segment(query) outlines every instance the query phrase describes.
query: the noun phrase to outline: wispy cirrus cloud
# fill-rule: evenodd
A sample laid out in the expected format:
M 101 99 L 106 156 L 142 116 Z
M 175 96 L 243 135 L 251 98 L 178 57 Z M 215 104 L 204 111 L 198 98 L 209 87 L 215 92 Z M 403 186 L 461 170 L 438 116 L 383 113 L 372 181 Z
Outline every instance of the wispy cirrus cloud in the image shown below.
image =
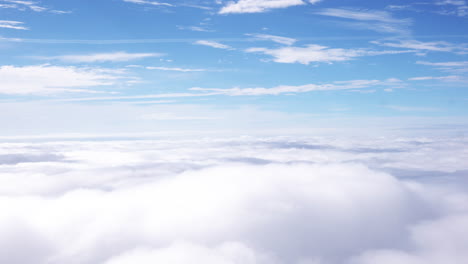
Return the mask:
M 358 57 L 391 54 L 406 53 L 413 52 L 412 50 L 398 51 L 391 50 L 385 51 L 374 51 L 366 49 L 354 49 L 330 48 L 326 46 L 311 44 L 301 47 L 283 47 L 274 49 L 268 48 L 259 48 L 255 47 L 244 50 L 249 53 L 260 53 L 271 56 L 273 57 L 273 61 L 281 63 L 298 63 L 307 65 L 313 62 L 324 62 L 328 63 L 337 62 L 348 61 Z
M 460 76 L 452 75 L 450 76 L 431 76 L 413 77 L 408 79 L 408 80 L 413 81 L 426 81 L 430 80 L 449 81 L 460 81 L 464 79 Z
M 375 90 L 376 88 L 391 89 L 403 88 L 407 85 L 403 81 L 395 78 L 391 78 L 384 80 L 360 80 L 336 81 L 331 83 L 296 85 L 284 85 L 268 88 L 264 87 L 244 88 L 235 87 L 233 88 L 213 88 L 193 87 L 188 90 L 191 92 L 168 93 L 118 96 L 110 96 L 88 97 L 65 99 L 59 99 L 55 101 L 64 102 L 109 101 L 126 100 L 174 98 L 207 97 L 224 95 L 231 96 L 253 96 L 272 95 L 291 94 L 313 92 L 323 91 L 342 90 L 356 91 L 359 90 L 366 91 L 365 89 L 371 88 Z
M 440 0 L 435 2 L 436 5 L 452 5 L 461 6 L 466 5 L 466 1 L 462 0 Z
M 439 62 L 418 61 L 415 63 L 422 65 L 432 66 L 439 70 L 447 72 L 456 73 L 463 73 L 468 72 L 468 61 L 459 61 Z
M 208 46 L 214 48 L 221 49 L 231 50 L 235 49 L 231 47 L 231 46 L 220 43 L 216 41 L 206 40 L 199 40 L 195 42 L 194 43 L 194 44 L 199 45 Z
M 171 113 L 154 113 L 150 114 L 146 114 L 140 117 L 143 119 L 150 120 L 158 120 L 163 121 L 168 120 L 172 121 L 177 120 L 213 120 L 220 119 L 219 117 L 209 116 L 188 115 L 178 115 Z
M 68 92 L 96 93 L 96 91 L 89 90 L 84 88 L 113 85 L 124 82 L 123 79 L 127 78 L 122 70 L 117 70 L 97 68 L 84 68 L 47 65 L 17 66 L 8 65 L 4 66 L 0 66 L 0 79 L 2 83 L 0 86 L 0 94 L 38 95 Z
M 406 112 L 435 112 L 440 111 L 442 110 L 438 108 L 428 107 L 422 107 L 410 106 L 392 105 L 388 105 L 384 107 L 390 109 L 397 111 Z
M 0 0 L 0 8 L 8 8 L 20 10 L 22 11 L 27 10 L 31 10 L 37 12 L 47 12 L 59 14 L 63 14 L 70 13 L 70 11 L 57 10 L 51 9 L 47 7 L 41 6 L 38 1 L 18 0 Z
M 247 96 L 270 95 L 278 95 L 288 93 L 301 93 L 317 91 L 343 90 L 352 89 L 362 89 L 381 86 L 382 87 L 402 87 L 403 83 L 401 80 L 395 79 L 388 79 L 383 81 L 377 80 L 361 80 L 341 81 L 325 84 L 309 84 L 296 86 L 288 85 L 283 85 L 270 88 L 259 87 L 251 88 L 232 88 L 228 89 L 210 88 L 204 88 L 196 87 L 189 89 L 193 91 L 212 92 L 232 96 Z
M 385 11 L 367 10 L 342 9 L 338 8 L 326 8 L 314 13 L 316 14 L 335 17 L 355 20 L 368 21 L 374 21 L 390 23 L 408 23 L 411 21 L 408 19 L 398 19 L 393 17 L 390 13 Z
M 157 7 L 186 7 L 199 9 L 206 10 L 211 10 L 212 8 L 211 6 L 205 5 L 203 5 L 207 3 L 200 4 L 188 2 L 184 3 L 183 1 L 174 3 L 176 1 L 168 1 L 173 3 L 171 3 L 159 1 L 149 0 L 122 0 L 125 2 L 142 5 Z
M 188 30 L 198 32 L 213 32 L 215 31 L 202 26 L 181 26 L 179 25 L 178 24 L 177 29 L 182 30 Z
M 236 2 L 227 2 L 229 3 L 220 9 L 219 14 L 246 13 L 260 13 L 269 11 L 273 9 L 285 8 L 295 6 L 304 5 L 307 3 L 302 0 L 239 0 Z M 319 2 L 322 0 L 309 0 L 308 3 L 314 4 Z
M 167 6 L 171 7 L 175 5 L 171 4 L 168 3 L 155 1 L 141 0 L 122 0 L 125 2 L 131 3 L 144 5 L 161 6 Z
M 444 67 L 468 67 L 468 61 L 460 61 L 442 62 L 432 62 L 422 61 L 418 61 L 417 64 L 433 66 Z
M 391 13 L 386 11 L 368 10 L 361 10 L 337 8 L 327 8 L 315 12 L 315 14 L 344 19 L 348 21 L 344 24 L 350 27 L 358 29 L 364 29 L 387 33 L 406 34 L 410 34 L 409 26 L 411 23 L 411 19 L 401 19 L 393 17 Z M 355 21 L 360 21 L 358 22 L 353 22 Z
M 425 51 L 448 52 L 452 52 L 462 54 L 466 54 L 468 51 L 468 46 L 465 44 L 455 44 L 444 41 L 432 41 L 426 42 L 410 39 L 399 39 L 395 40 L 383 40 L 371 41 L 371 43 L 381 46 L 397 48 L 411 49 Z
M 171 67 L 157 67 L 149 66 L 145 69 L 154 70 L 168 71 L 185 72 L 203 72 L 208 70 L 206 69 L 193 69 L 189 68 Z
M 168 93 L 152 94 L 134 95 L 112 96 L 101 96 L 87 97 L 75 98 L 63 99 L 51 100 L 58 102 L 80 102 L 101 101 L 109 101 L 128 100 L 151 99 L 179 98 L 203 97 L 210 96 L 218 95 L 222 94 L 218 92 L 207 93 L 209 92 L 203 93 L 179 92 L 181 93 Z
M 28 28 L 24 26 L 24 23 L 22 22 L 16 21 L 4 20 L 0 20 L 0 28 L 16 29 L 19 30 L 28 30 Z
M 296 41 L 297 43 L 297 39 L 286 37 L 273 35 L 265 34 L 247 34 L 245 35 L 250 36 L 256 39 L 263 40 L 272 41 L 280 44 L 287 45 L 293 45 Z
M 452 16 L 464 17 L 468 16 L 468 5 L 466 1 L 462 0 L 436 0 L 434 1 L 425 1 L 408 3 L 401 5 L 387 5 L 386 9 L 394 11 L 411 11 L 421 13 L 432 13 L 441 15 Z
M 468 16 L 468 5 L 466 1 L 462 0 L 441 0 L 435 2 L 435 5 L 444 6 L 450 6 L 452 7 L 447 10 L 441 10 L 436 13 L 438 13 L 444 15 L 453 15 L 457 16 L 462 17 Z
M 57 60 L 74 63 L 85 63 L 106 62 L 121 62 L 142 59 L 154 57 L 160 57 L 165 55 L 161 53 L 138 53 L 116 52 L 112 53 L 100 53 L 77 55 L 67 55 L 44 57 L 35 57 L 36 59 L 51 60 Z

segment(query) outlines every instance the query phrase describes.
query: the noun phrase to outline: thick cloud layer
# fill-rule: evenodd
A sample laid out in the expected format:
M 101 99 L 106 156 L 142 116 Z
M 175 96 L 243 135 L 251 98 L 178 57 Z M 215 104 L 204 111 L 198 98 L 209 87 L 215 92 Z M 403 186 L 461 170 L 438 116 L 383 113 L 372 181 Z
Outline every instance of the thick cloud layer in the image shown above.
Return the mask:
M 466 249 L 468 233 L 467 141 L 463 139 L 405 138 L 362 140 L 346 140 L 319 138 L 294 139 L 280 138 L 235 138 L 225 139 L 14 143 L 0 143 L 0 263 L 21 264 L 25 263 L 52 264 L 64 263 L 95 264 L 165 263 L 174 264 L 196 263 L 219 264 L 338 264 L 403 263 L 407 264 L 432 263 L 467 263 Z

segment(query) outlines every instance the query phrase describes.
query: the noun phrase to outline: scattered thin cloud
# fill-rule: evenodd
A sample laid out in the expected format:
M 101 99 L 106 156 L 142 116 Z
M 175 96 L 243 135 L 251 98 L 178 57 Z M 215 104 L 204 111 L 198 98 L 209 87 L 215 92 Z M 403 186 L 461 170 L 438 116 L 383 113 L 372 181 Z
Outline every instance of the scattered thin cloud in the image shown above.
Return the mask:
M 437 1 L 420 2 L 416 2 L 410 3 L 403 5 L 387 5 L 386 9 L 394 11 L 411 11 L 419 13 L 430 13 L 442 15 L 460 17 L 464 17 L 468 16 L 468 6 L 466 1 L 462 0 L 435 0 Z
M 220 9 L 219 13 L 222 14 L 258 13 L 266 12 L 275 9 L 285 8 L 295 6 L 305 5 L 306 2 L 299 0 L 239 0 L 236 2 L 228 2 L 225 6 Z M 308 3 L 314 4 L 320 2 L 320 0 L 309 0 Z
M 468 16 L 468 5 L 466 1 L 462 0 L 442 0 L 440 1 L 436 1 L 435 5 L 444 6 L 451 6 L 451 8 L 442 10 L 437 12 L 438 13 L 444 15 L 453 15 L 461 17 L 465 17 Z
M 207 40 L 199 40 L 193 43 L 199 45 L 207 46 L 219 49 L 233 50 L 233 48 L 231 46 L 220 43 L 215 41 Z
M 198 116 L 182 115 L 171 113 L 153 113 L 151 114 L 146 114 L 140 117 L 143 119 L 150 120 L 170 121 L 177 120 L 213 120 L 220 119 L 219 117 L 207 116 Z
M 393 110 L 405 112 L 434 112 L 441 111 L 441 109 L 432 107 L 421 107 L 409 106 L 391 105 L 390 105 L 385 106 L 385 107 Z
M 250 36 L 256 39 L 263 40 L 272 41 L 280 44 L 287 45 L 289 46 L 294 44 L 297 40 L 293 38 L 286 37 L 273 35 L 265 34 L 247 34 L 245 35 Z
M 181 26 L 179 25 L 175 27 L 180 30 L 186 30 L 198 32 L 213 32 L 215 31 L 202 26 Z
M 100 53 L 77 55 L 67 55 L 44 57 L 35 57 L 36 59 L 49 60 L 57 60 L 74 63 L 87 63 L 110 62 L 122 62 L 141 59 L 158 57 L 165 56 L 161 53 L 138 53 L 116 52 L 111 53 Z
M 423 81 L 432 80 L 451 81 L 460 81 L 464 79 L 460 76 L 457 76 L 453 75 L 451 76 L 432 76 L 414 77 L 410 78 L 407 80 L 414 81 Z
M 359 21 L 365 21 L 363 22 L 347 22 L 344 24 L 353 28 L 362 29 L 366 29 L 375 31 L 379 32 L 401 34 L 406 35 L 410 33 L 409 27 L 411 24 L 411 19 L 404 19 L 396 18 L 390 13 L 386 11 L 366 10 L 347 9 L 337 8 L 327 8 L 315 12 L 315 14 L 350 20 Z M 368 23 L 372 21 L 374 23 Z
M 221 94 L 219 92 L 213 93 L 196 93 L 182 92 L 180 93 L 171 93 L 151 94 L 137 95 L 115 96 L 110 96 L 88 97 L 62 99 L 50 100 L 56 102 L 78 102 L 99 101 L 112 101 L 123 100 L 148 99 L 171 98 L 180 98 L 201 97 L 212 96 Z
M 418 50 L 426 51 L 445 52 L 452 52 L 460 54 L 466 54 L 468 51 L 468 46 L 464 44 L 455 44 L 444 41 L 434 41 L 426 42 L 415 40 L 409 39 L 407 40 L 383 40 L 371 41 L 371 43 L 381 46 L 397 48 L 411 49 Z
M 170 67 L 157 67 L 149 66 L 145 69 L 154 70 L 168 71 L 185 72 L 203 72 L 208 70 L 206 69 L 192 69 L 188 68 Z
M 186 3 L 179 3 L 178 6 L 192 8 L 204 10 L 211 10 L 214 8 L 210 6 L 208 6 L 209 2 L 207 3 L 205 2 L 204 4 L 200 4 Z M 205 4 L 207 5 L 204 5 Z
M 384 80 L 362 80 L 336 81 L 331 83 L 319 84 L 310 84 L 294 86 L 292 85 L 282 85 L 270 88 L 261 87 L 247 88 L 241 88 L 237 87 L 233 88 L 211 88 L 193 87 L 188 90 L 192 92 L 151 94 L 141 95 L 111 96 L 87 97 L 78 98 L 58 99 L 52 101 L 67 102 L 105 101 L 130 100 L 150 99 L 171 98 L 209 97 L 222 95 L 233 96 L 253 96 L 291 94 L 319 91 L 345 90 L 356 91 L 359 89 L 364 93 L 371 93 L 375 92 L 375 88 L 390 89 L 398 89 L 406 87 L 405 82 L 395 78 L 391 78 Z
M 375 21 L 395 24 L 404 23 L 410 23 L 410 19 L 398 19 L 393 17 L 390 13 L 385 11 L 365 10 L 344 9 L 336 8 L 329 8 L 314 12 L 316 14 L 335 17 L 355 20 L 368 21 Z
M 204 88 L 196 87 L 189 89 L 193 91 L 210 92 L 232 96 L 248 96 L 271 95 L 275 95 L 297 93 L 302 93 L 316 91 L 346 90 L 351 89 L 362 89 L 380 86 L 387 87 L 401 87 L 404 83 L 397 79 L 388 79 L 384 81 L 374 80 L 360 80 L 342 81 L 338 81 L 328 84 L 310 84 L 295 86 L 287 85 L 283 85 L 270 88 L 259 87 L 251 88 L 232 88 L 228 89 L 210 88 Z
M 310 44 L 303 47 L 283 47 L 274 49 L 266 48 L 249 48 L 244 51 L 251 53 L 260 53 L 271 56 L 273 57 L 273 61 L 281 63 L 298 63 L 307 65 L 313 62 L 324 62 L 328 63 L 348 61 L 358 57 L 391 54 L 395 54 L 415 52 L 411 50 L 399 51 L 374 51 L 366 49 L 353 49 L 331 48 L 320 45 Z
M 439 62 L 438 62 L 416 61 L 418 62 L 415 63 L 422 65 L 432 66 L 439 70 L 446 72 L 448 72 L 457 74 L 464 73 L 468 72 L 468 61 L 459 61 Z
M 19 30 L 27 30 L 30 28 L 25 27 L 23 22 L 16 21 L 4 20 L 0 20 L 0 28 L 16 29 Z
M 468 61 L 461 61 L 443 62 L 434 62 L 418 61 L 417 64 L 433 66 L 444 67 L 468 67 Z
M 122 0 L 125 2 L 137 4 L 144 5 L 161 6 L 165 6 L 172 7 L 175 5 L 163 2 L 154 1 L 142 0 Z
M 413 8 L 410 6 L 412 5 L 389 5 L 385 7 L 385 9 L 393 11 L 406 10 Z
M 0 88 L 0 93 L 5 94 L 32 95 L 37 95 L 54 94 L 68 92 L 95 93 L 101 92 L 90 90 L 84 88 L 115 85 L 125 81 L 122 79 L 129 78 L 120 70 L 116 70 L 97 68 L 84 68 L 47 65 L 41 65 L 25 66 L 19 67 L 11 66 L 0 66 L 0 78 L 2 81 Z
M 435 4 L 438 5 L 452 5 L 461 6 L 466 5 L 466 1 L 462 0 L 439 0 L 441 1 L 436 1 Z
M 51 9 L 47 7 L 41 6 L 37 1 L 17 0 L 0 0 L 0 8 L 7 8 L 16 9 L 21 11 L 30 10 L 36 12 L 48 12 L 58 14 L 65 14 L 72 13 L 69 11 L 57 10 Z
M 139 101 L 131 102 L 132 104 L 139 105 L 144 105 L 161 104 L 166 104 L 175 103 L 178 101 L 174 100 L 148 100 L 146 101 Z

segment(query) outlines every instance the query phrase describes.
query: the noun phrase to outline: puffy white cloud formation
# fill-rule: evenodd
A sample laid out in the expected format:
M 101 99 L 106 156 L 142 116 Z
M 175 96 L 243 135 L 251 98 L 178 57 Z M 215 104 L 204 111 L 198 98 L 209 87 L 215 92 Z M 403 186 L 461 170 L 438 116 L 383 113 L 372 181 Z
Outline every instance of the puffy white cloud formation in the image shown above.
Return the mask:
M 355 259 L 354 263 L 380 263 L 384 264 L 397 263 L 414 264 L 425 263 L 429 264 L 446 263 L 464 263 L 468 262 L 468 254 L 465 247 L 468 243 L 468 231 L 467 227 L 468 219 L 468 214 L 463 215 L 451 216 L 434 221 L 427 222 L 417 226 L 412 229 L 411 238 L 412 245 L 414 249 L 408 251 L 394 250 L 379 250 L 367 252 L 361 256 Z
M 468 152 L 466 139 L 406 138 L 366 140 L 259 138 L 201 139 L 195 140 L 90 141 L 64 141 L 29 143 L 0 143 L 0 263 L 33 263 L 138 264 L 157 263 L 184 264 L 193 262 L 227 264 L 411 263 L 466 263 L 466 231 L 468 227 L 468 190 L 466 183 Z

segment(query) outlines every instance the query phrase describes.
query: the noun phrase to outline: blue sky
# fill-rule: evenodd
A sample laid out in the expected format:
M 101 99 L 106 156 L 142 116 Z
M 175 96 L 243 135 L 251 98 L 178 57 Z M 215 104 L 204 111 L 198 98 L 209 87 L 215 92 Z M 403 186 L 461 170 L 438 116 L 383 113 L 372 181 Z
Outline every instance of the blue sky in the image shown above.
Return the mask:
M 171 131 L 275 131 L 330 132 L 352 127 L 357 129 L 382 128 L 429 130 L 433 128 L 454 128 L 457 133 L 466 129 L 468 110 L 468 33 L 468 3 L 462 0 L 395 1 L 273 0 L 201 1 L 106 0 L 33 1 L 0 0 L 0 122 L 7 125 L 0 133 L 4 136 L 73 133 L 131 133 Z

